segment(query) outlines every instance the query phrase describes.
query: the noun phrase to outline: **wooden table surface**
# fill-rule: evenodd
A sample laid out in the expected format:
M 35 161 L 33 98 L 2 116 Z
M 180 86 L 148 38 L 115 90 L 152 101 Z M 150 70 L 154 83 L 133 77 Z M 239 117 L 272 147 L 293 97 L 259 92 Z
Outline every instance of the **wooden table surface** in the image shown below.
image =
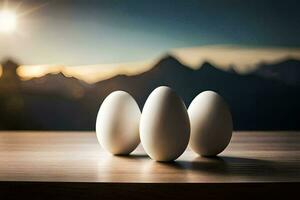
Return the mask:
M 0 186 L 5 187 L 10 184 L 10 188 L 18 182 L 23 184 L 27 182 L 32 184 L 39 183 L 103 183 L 133 184 L 144 183 L 166 183 L 170 184 L 183 183 L 211 184 L 244 183 L 290 183 L 300 183 L 300 132 L 235 132 L 230 144 L 224 152 L 215 158 L 203 158 L 198 156 L 189 149 L 178 159 L 174 162 L 168 163 L 161 163 L 151 160 L 140 147 L 129 156 L 118 157 L 111 155 L 103 150 L 98 143 L 94 132 L 0 132 Z
M 258 181 L 262 182 L 271 181 L 289 182 L 294 181 L 300 181 L 300 133 L 292 132 L 240 132 L 234 133 L 231 143 L 225 151 L 217 158 L 203 158 L 198 156 L 189 149 L 178 159 L 174 162 L 170 163 L 161 163 L 153 161 L 146 155 L 141 147 L 140 147 L 128 157 L 113 156 L 103 150 L 98 143 L 94 132 L 0 132 L 0 181 L 47 181 L 70 182 L 183 182 L 249 182 Z

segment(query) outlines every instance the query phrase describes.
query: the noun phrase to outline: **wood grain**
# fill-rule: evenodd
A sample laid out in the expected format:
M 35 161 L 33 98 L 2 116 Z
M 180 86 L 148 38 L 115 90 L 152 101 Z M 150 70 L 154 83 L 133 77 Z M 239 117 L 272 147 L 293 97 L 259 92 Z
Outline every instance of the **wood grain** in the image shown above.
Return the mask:
M 113 156 L 103 150 L 98 143 L 94 132 L 0 132 L 0 181 L 41 181 L 64 182 L 131 182 L 135 183 L 144 182 L 160 182 L 184 183 L 188 182 L 205 183 L 210 182 L 214 183 L 241 182 L 283 182 L 300 181 L 300 134 L 296 132 L 239 132 L 235 133 L 229 146 L 219 157 L 213 158 L 203 158 L 199 157 L 189 149 L 177 160 L 171 163 L 161 163 L 151 160 L 140 146 L 132 155 L 125 157 L 119 157 Z
M 175 199 L 191 198 L 199 196 L 211 199 L 239 197 L 243 196 L 243 200 L 258 197 L 283 197 L 287 192 L 291 195 L 296 192 L 300 185 L 300 132 L 235 132 L 229 147 L 217 158 L 203 158 L 198 156 L 189 149 L 177 160 L 171 163 L 161 163 L 151 160 L 140 147 L 129 156 L 118 157 L 110 155 L 101 148 L 93 132 L 0 132 L 0 193 L 8 199 L 17 199 L 27 197 L 34 199 L 72 199 L 98 199 L 102 197 L 108 199 L 128 197 L 132 199 L 148 199 L 171 197 Z

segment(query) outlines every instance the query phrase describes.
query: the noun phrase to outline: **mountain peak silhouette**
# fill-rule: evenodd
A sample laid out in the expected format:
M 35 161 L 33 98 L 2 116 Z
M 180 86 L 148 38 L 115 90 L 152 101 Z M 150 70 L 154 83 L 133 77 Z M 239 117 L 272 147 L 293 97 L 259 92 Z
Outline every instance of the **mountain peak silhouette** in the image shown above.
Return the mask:
M 167 54 L 161 58 L 156 64 L 153 68 L 155 68 L 157 66 L 161 67 L 170 66 L 183 66 L 183 64 L 177 60 L 174 56 Z
M 262 77 L 270 79 L 278 80 L 290 85 L 296 85 L 300 86 L 300 60 L 289 58 L 273 64 L 262 64 L 258 66 L 258 67 L 253 73 Z
M 204 61 L 201 65 L 199 69 L 199 70 L 204 71 L 209 71 L 220 70 L 217 68 L 212 64 L 208 61 Z
M 0 78 L 0 79 L 5 82 L 9 82 L 11 83 L 6 83 L 7 87 L 5 88 L 10 88 L 10 90 L 17 90 L 17 89 L 19 86 L 20 78 L 17 72 L 17 68 L 20 66 L 17 62 L 12 59 L 6 58 L 8 59 L 4 60 L 1 64 L 2 68 L 2 74 Z M 3 82 L 2 85 L 4 84 Z M 9 85 L 11 86 L 8 86 Z
M 5 59 L 1 62 L 1 64 L 3 68 L 12 68 L 16 69 L 21 65 L 13 59 L 9 58 L 7 58 Z

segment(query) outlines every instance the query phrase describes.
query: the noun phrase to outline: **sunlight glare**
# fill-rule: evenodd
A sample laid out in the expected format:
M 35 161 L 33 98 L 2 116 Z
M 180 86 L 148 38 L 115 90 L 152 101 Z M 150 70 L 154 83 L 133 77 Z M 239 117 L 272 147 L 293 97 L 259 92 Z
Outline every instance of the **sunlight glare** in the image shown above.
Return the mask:
M 0 79 L 2 75 L 3 73 L 3 69 L 1 64 L 0 67 Z
M 17 23 L 17 18 L 15 13 L 11 11 L 7 10 L 3 10 L 1 11 L 0 12 L 0 32 L 7 33 L 11 33 L 15 31 Z

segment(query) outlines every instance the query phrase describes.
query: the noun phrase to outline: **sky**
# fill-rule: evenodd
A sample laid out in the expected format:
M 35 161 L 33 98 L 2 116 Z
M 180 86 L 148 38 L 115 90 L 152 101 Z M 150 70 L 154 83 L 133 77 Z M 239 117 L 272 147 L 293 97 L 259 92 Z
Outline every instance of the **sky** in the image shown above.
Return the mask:
M 252 48 L 279 49 L 298 49 L 300 45 L 300 12 L 298 12 L 300 1 L 294 0 L 277 1 L 273 0 L 253 0 L 249 1 L 239 0 L 151 0 L 47 0 L 25 0 L 21 1 L 13 0 L 6 0 L 7 9 L 13 9 L 17 6 L 16 12 L 18 16 L 16 29 L 12 34 L 0 33 L 0 60 L 9 57 L 16 59 L 24 65 L 55 66 L 59 65 L 78 66 L 88 66 L 100 64 L 123 63 L 133 63 L 148 62 L 171 50 L 193 47 L 200 47 L 224 45 L 232 45 Z M 0 0 L 0 7 L 6 1 Z

